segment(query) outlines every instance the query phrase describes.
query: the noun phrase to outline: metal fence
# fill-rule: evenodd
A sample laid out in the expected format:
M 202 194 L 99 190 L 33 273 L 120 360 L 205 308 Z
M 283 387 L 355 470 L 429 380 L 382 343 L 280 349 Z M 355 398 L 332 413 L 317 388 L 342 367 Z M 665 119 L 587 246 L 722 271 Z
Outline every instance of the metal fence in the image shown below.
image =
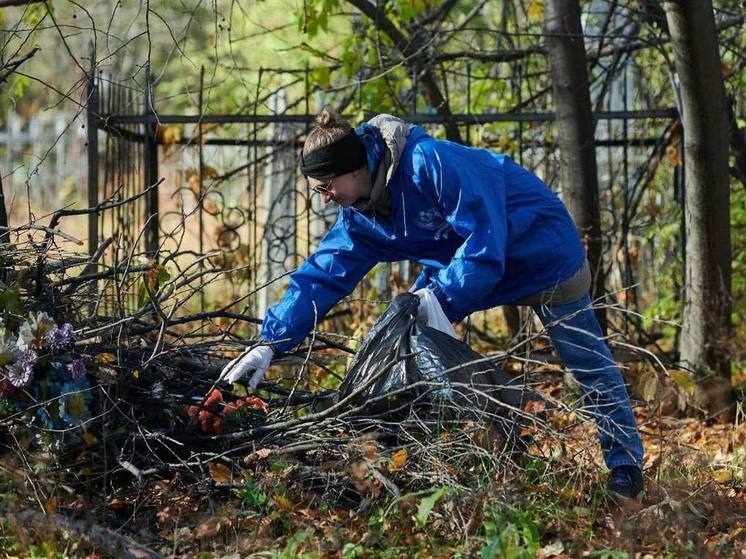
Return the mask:
M 196 115 L 162 115 L 154 105 L 154 86 L 151 80 L 138 91 L 90 68 L 88 102 L 89 206 L 95 206 L 118 191 L 122 197 L 132 197 L 163 180 L 160 184 L 130 204 L 101 212 L 90 220 L 89 241 L 92 253 L 104 238 L 115 237 L 106 262 L 115 266 L 137 253 L 162 261 L 176 250 L 189 248 L 195 257 L 217 251 L 221 254 L 198 265 L 217 262 L 231 273 L 195 292 L 195 302 L 201 311 L 216 308 L 225 291 L 250 293 L 250 310 L 260 317 L 279 294 L 279 282 L 271 282 L 296 266 L 311 252 L 336 215 L 335 209 L 325 208 L 309 192 L 296 169 L 299 150 L 305 133 L 315 118 L 308 103 L 314 94 L 306 81 L 305 99 L 288 100 L 281 89 L 269 99 L 269 110 L 260 115 L 257 102 L 249 113 L 230 115 L 204 114 L 203 89 L 201 85 Z M 635 110 L 629 109 L 627 72 L 623 73 L 616 94 L 608 95 L 607 105 L 594 113 L 597 121 L 597 149 L 602 200 L 613 215 L 618 209 L 622 219 L 613 216 L 608 227 L 610 289 L 625 289 L 646 280 L 640 262 L 629 255 L 636 233 L 632 224 L 650 178 L 650 162 L 670 140 L 670 127 L 678 118 L 674 108 Z M 467 99 L 466 112 L 444 116 L 429 110 L 400 116 L 434 131 L 446 123 L 457 123 L 467 141 L 505 151 L 553 187 L 558 189 L 558 153 L 551 138 L 554 115 L 546 112 L 472 113 Z M 379 267 L 377 287 L 387 295 L 392 264 Z M 137 286 L 132 284 L 128 303 L 102 300 L 109 308 L 116 303 L 122 312 L 137 305 Z M 681 173 L 673 172 L 674 193 L 680 191 Z M 468 93 L 474 79 L 468 66 L 465 74 Z M 409 264 L 398 268 L 408 281 Z

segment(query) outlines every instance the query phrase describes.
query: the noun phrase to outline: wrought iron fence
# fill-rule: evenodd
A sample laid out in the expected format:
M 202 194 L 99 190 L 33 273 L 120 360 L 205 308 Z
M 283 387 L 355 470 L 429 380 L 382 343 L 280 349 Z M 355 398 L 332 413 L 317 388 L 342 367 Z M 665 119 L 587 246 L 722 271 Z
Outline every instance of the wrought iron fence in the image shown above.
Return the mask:
M 286 99 L 282 89 L 269 99 L 269 109 L 260 115 L 257 102 L 248 113 L 231 115 L 205 114 L 201 85 L 196 115 L 170 115 L 157 112 L 152 80 L 138 91 L 90 69 L 88 102 L 89 204 L 95 206 L 118 191 L 122 198 L 140 196 L 114 210 L 102 210 L 89 222 L 89 242 L 92 253 L 104 238 L 115 237 L 105 262 L 115 268 L 136 255 L 176 265 L 179 271 L 188 266 L 218 266 L 227 271 L 220 279 L 205 283 L 195 294 L 194 302 L 200 311 L 217 308 L 226 290 L 246 302 L 246 309 L 259 317 L 280 292 L 278 280 L 310 253 L 337 214 L 312 196 L 297 171 L 297 160 L 303 137 L 316 116 L 310 112 L 309 100 L 313 95 L 306 80 L 305 99 Z M 611 289 L 628 288 L 644 280 L 639 260 L 630 256 L 635 233 L 632 223 L 650 177 L 650 163 L 671 140 L 671 127 L 678 117 L 674 108 L 630 110 L 625 76 L 620 92 L 594 113 L 597 123 L 597 149 L 603 203 L 608 210 L 608 268 L 615 269 Z M 438 116 L 431 111 L 402 115 L 404 119 L 435 131 L 447 123 L 457 123 L 468 142 L 503 150 L 557 188 L 558 151 L 552 139 L 552 112 L 471 113 L 469 94 L 465 113 Z M 112 300 L 114 291 L 102 290 L 101 306 L 124 314 L 141 304 L 142 289 L 136 280 L 119 280 L 127 294 L 124 300 Z M 384 264 L 377 272 L 379 291 L 388 296 L 391 264 Z M 674 193 L 680 191 L 681 172 L 673 172 Z M 466 83 L 468 94 L 475 79 L 467 64 Z M 403 264 L 398 271 L 408 280 L 409 264 Z M 193 262 L 184 262 L 185 253 L 191 254 Z M 171 259 L 179 251 L 181 262 Z

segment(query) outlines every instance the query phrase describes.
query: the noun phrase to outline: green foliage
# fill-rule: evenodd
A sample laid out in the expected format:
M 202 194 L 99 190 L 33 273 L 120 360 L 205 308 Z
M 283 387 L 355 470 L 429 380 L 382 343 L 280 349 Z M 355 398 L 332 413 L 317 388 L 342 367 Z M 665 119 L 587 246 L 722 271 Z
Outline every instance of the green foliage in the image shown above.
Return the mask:
M 289 466 L 289 462 L 282 460 L 275 460 L 270 463 L 269 467 L 269 471 L 276 473 L 282 472 Z
M 533 559 L 540 548 L 540 537 L 538 525 L 535 516 L 532 511 L 527 511 L 512 505 L 506 505 L 502 507 L 489 506 L 485 512 L 485 519 L 483 523 L 484 534 L 488 542 L 481 550 L 482 558 L 487 559 Z
M 525 486 L 530 487 L 539 483 L 544 480 L 550 467 L 549 462 L 532 456 L 528 456 L 523 469 L 523 482 Z
M 258 510 L 265 508 L 268 502 L 268 496 L 264 491 L 258 488 L 254 482 L 249 482 L 240 488 L 238 492 L 244 506 Z
M 455 491 L 454 487 L 446 486 L 438 487 L 429 495 L 422 498 L 419 504 L 416 516 L 416 524 L 418 528 L 424 528 L 431 512 L 436 503 L 444 496 Z
M 669 208 L 668 212 L 662 211 L 657 220 L 649 225 L 644 234 L 646 241 L 654 246 L 654 255 L 659 268 L 653 279 L 656 287 L 654 298 L 644 312 L 646 330 L 654 331 L 660 326 L 665 337 L 671 338 L 675 336 L 677 328 L 672 324 L 663 322 L 655 323 L 659 320 L 664 321 L 680 322 L 683 302 L 680 291 L 683 284 L 683 263 L 681 259 L 680 208 Z
M 0 291 L 0 312 L 4 317 L 8 317 L 8 315 L 14 315 L 18 316 L 22 314 L 22 310 L 20 294 L 19 290 L 15 287 L 7 287 Z
M 365 551 L 364 546 L 350 542 L 348 542 L 343 546 L 342 551 L 343 557 L 346 559 L 355 559 L 364 555 Z
M 312 534 L 309 530 L 300 530 L 289 537 L 285 548 L 280 552 L 272 555 L 275 559 L 309 559 L 316 556 L 309 553 L 300 553 L 299 550 L 303 542 L 309 538 Z
M 164 265 L 158 264 L 153 269 L 141 274 L 141 279 L 138 294 L 138 302 L 140 306 L 144 306 L 158 290 L 162 286 L 171 279 L 170 273 Z
M 0 549 L 3 553 L 2 557 L 23 557 L 29 559 L 68 559 L 72 556 L 59 549 L 55 543 L 51 542 L 45 542 L 29 544 L 25 543 L 13 534 L 12 526 L 9 520 L 4 517 L 0 517 Z
M 317 36 L 320 31 L 326 33 L 329 29 L 329 19 L 333 11 L 339 8 L 339 0 L 321 0 L 314 2 L 304 2 L 300 4 L 297 14 L 297 20 L 298 30 L 306 34 L 310 40 Z
M 588 556 L 593 558 L 600 559 L 628 559 L 630 554 L 628 552 L 605 549 L 602 549 L 591 552 Z

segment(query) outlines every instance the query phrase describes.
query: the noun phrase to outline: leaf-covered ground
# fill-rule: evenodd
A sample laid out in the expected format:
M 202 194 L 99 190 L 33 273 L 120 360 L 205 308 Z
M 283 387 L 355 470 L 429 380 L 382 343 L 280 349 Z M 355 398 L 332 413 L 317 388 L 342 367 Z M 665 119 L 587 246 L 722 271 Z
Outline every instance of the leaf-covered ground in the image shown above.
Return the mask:
M 0 461 L 2 522 L 0 526 L 0 555 L 4 557 L 104 557 L 121 555 L 102 544 L 107 528 L 145 546 L 145 552 L 130 550 L 134 558 L 149 550 L 164 556 L 183 557 L 560 557 L 746 557 L 746 490 L 744 486 L 746 431 L 741 414 L 735 424 L 722 425 L 671 411 L 664 398 L 636 406 L 646 451 L 646 491 L 644 497 L 620 507 L 605 496 L 605 482 L 593 426 L 569 413 L 549 414 L 550 431 L 528 428 L 533 439 L 527 453 L 515 465 L 494 468 L 492 462 L 461 455 L 453 443 L 462 434 L 443 431 L 435 455 L 429 454 L 426 469 L 418 452 L 386 447 L 371 438 L 344 439 L 334 459 L 314 465 L 319 472 L 338 469 L 348 478 L 351 492 L 330 498 L 322 487 L 309 488 L 297 475 L 300 453 L 277 454 L 270 448 L 248 448 L 237 470 L 215 461 L 206 466 L 204 481 L 189 481 L 177 473 L 133 483 L 132 476 L 122 476 L 121 491 L 81 494 L 62 484 L 48 455 L 7 450 Z M 549 395 L 568 392 L 556 375 L 544 375 L 540 389 Z M 470 436 L 475 448 L 489 452 L 489 436 L 476 432 Z M 91 487 L 98 487 L 100 480 L 91 479 Z M 645 369 L 635 373 L 644 380 Z

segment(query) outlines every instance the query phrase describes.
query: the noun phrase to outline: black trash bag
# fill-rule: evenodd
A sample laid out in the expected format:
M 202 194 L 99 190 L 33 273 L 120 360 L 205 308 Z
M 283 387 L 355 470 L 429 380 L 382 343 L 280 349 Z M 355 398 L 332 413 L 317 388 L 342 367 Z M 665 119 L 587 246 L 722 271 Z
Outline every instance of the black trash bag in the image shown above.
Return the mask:
M 472 418 L 497 428 L 504 443 L 514 441 L 521 425 L 520 416 L 524 402 L 539 398 L 536 394 L 524 388 L 522 380 L 496 367 L 464 343 L 438 330 L 429 327 L 417 320 L 419 297 L 410 293 L 404 293 L 397 296 L 364 339 L 340 387 L 339 401 L 353 394 L 349 401 L 350 406 L 360 407 L 360 414 L 387 414 L 388 419 L 414 413 L 441 413 L 447 408 L 448 418 L 461 422 Z

